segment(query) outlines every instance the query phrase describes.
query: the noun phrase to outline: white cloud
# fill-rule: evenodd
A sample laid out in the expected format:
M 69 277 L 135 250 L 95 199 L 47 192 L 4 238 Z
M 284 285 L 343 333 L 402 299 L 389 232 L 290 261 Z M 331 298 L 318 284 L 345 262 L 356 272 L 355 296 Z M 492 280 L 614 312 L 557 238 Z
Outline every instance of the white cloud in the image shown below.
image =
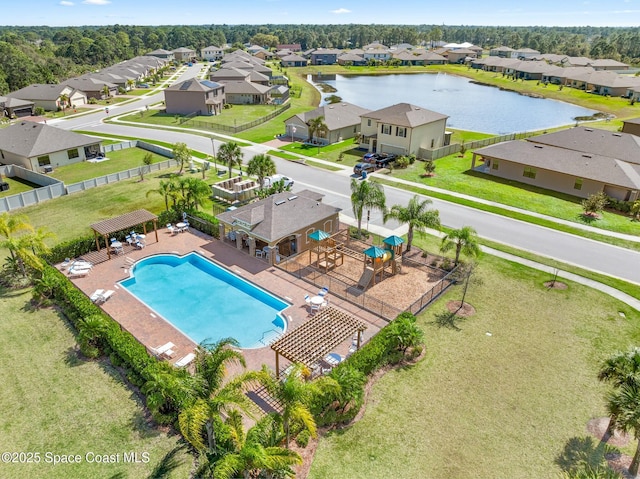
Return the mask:
M 82 2 L 83 4 L 92 5 L 107 5 L 111 3 L 109 0 L 83 0 Z
M 351 13 L 351 10 L 349 10 L 345 8 L 340 8 L 335 10 L 329 11 L 332 13 L 336 14 L 340 14 Z
M 63 0 L 61 1 L 60 1 L 59 5 L 64 6 L 74 6 L 74 3 L 70 1 Z

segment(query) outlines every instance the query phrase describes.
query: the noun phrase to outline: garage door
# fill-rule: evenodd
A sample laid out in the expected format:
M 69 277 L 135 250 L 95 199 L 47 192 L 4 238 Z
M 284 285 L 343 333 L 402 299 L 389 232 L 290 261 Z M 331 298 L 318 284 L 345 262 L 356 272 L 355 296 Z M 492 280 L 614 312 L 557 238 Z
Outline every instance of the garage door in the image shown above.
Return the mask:
M 381 144 L 377 151 L 379 152 L 386 153 L 390 153 L 398 155 L 404 155 L 406 154 L 406 150 L 404 147 L 400 147 L 386 144 Z

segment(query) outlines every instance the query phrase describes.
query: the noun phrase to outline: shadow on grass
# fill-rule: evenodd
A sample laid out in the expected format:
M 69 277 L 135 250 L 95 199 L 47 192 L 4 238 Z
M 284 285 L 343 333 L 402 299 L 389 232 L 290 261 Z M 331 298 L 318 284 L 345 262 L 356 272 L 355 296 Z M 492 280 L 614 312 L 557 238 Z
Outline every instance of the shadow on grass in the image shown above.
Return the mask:
M 573 477 L 595 477 L 607 479 L 620 478 L 621 476 L 616 472 L 609 468 L 606 457 L 607 454 L 611 454 L 620 453 L 617 449 L 601 441 L 597 441 L 590 437 L 583 438 L 577 437 L 573 437 L 567 441 L 562 452 L 556 457 L 555 462 L 562 470 Z
M 457 331 L 461 331 L 461 328 L 456 324 L 468 319 L 457 315 L 456 312 L 443 311 L 435 315 L 435 319 L 432 323 L 441 328 L 445 328 L 452 329 Z
M 591 215 L 586 213 L 582 213 L 578 215 L 577 216 L 578 220 L 586 224 L 590 225 L 594 223 L 599 219 L 600 219 L 598 215 Z

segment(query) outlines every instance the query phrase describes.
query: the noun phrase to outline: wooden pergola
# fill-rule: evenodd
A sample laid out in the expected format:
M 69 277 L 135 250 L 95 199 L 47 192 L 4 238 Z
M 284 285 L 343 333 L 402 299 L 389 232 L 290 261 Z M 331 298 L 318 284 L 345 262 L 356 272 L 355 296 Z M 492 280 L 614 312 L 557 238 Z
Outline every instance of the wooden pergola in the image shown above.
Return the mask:
M 279 378 L 279 356 L 281 355 L 293 363 L 299 363 L 311 368 L 314 363 L 323 358 L 337 346 L 357 332 L 357 348 L 360 347 L 362 334 L 367 328 L 363 322 L 344 312 L 333 307 L 328 307 L 321 310 L 298 328 L 288 332 L 272 344 L 271 348 L 275 353 L 276 374 Z
M 100 235 L 104 238 L 107 255 L 110 260 L 111 254 L 109 247 L 108 237 L 112 234 L 142 225 L 143 230 L 143 234 L 147 235 L 146 227 L 146 223 L 152 221 L 155 234 L 156 242 L 158 242 L 157 223 L 158 217 L 147 210 L 141 209 L 119 216 L 90 225 L 93 230 L 97 248 L 100 252 Z

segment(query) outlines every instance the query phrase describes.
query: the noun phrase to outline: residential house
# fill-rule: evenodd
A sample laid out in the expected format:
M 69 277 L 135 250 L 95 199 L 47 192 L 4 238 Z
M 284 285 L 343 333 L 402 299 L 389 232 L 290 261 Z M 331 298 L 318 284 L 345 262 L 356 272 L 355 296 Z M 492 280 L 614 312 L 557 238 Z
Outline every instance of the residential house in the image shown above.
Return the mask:
M 13 118 L 19 118 L 34 115 L 35 104 L 31 101 L 0 96 L 0 117 Z
M 419 64 L 426 65 L 443 65 L 447 63 L 447 59 L 443 56 L 433 52 L 424 52 L 416 55 L 416 63 L 414 64 L 421 65 Z
M 271 69 L 261 64 L 255 62 L 251 62 L 243 61 L 235 60 L 237 61 L 226 61 L 222 63 L 221 67 L 226 69 L 235 68 L 242 70 L 246 70 L 253 71 L 257 72 L 270 79 L 273 73 Z
M 405 50 L 393 53 L 392 58 L 396 60 L 399 60 L 401 65 L 403 66 L 422 65 L 423 63 L 421 59 L 416 55 L 410 52 Z
M 626 120 L 623 120 L 623 124 L 622 131 L 624 133 L 628 133 L 640 137 L 640 117 Z
M 274 54 L 266 50 L 262 50 L 255 53 L 255 57 L 264 61 L 268 60 L 272 60 L 275 56 Z
M 301 44 L 296 43 L 294 44 L 283 44 L 277 45 L 276 49 L 279 50 L 287 50 L 291 52 L 301 52 L 302 50 Z
M 447 116 L 424 108 L 406 103 L 401 103 L 361 115 L 361 135 L 360 146 L 372 152 L 383 152 L 404 155 L 411 154 L 421 157 L 421 149 L 431 149 L 438 148 L 444 145 Z
M 566 85 L 570 83 L 570 78 L 575 77 L 582 77 L 596 70 L 591 67 L 562 67 L 553 65 L 553 69 L 547 71 L 542 74 L 542 82 L 560 85 Z
M 83 161 L 95 157 L 100 151 L 100 140 L 94 138 L 44 124 L 27 121 L 22 121 L 0 130 L 0 164 L 14 164 L 33 171 L 44 172 L 49 171 L 53 168 Z
M 249 81 L 249 76 L 251 75 L 251 71 L 242 69 L 234 68 L 228 68 L 224 67 L 217 70 L 213 71 L 209 74 L 209 79 L 213 81 L 219 82 L 230 81 L 242 80 Z
M 93 98 L 99 100 L 118 95 L 118 85 L 113 83 L 83 75 L 82 77 L 71 78 L 61 83 L 62 84 L 85 93 L 88 99 Z
M 478 149 L 473 153 L 472 168 L 490 175 L 520 182 L 584 198 L 598 192 L 603 192 L 608 196 L 619 200 L 636 201 L 640 188 L 640 143 L 635 135 L 595 129 L 579 127 L 530 138 L 526 141 L 518 140 L 504 142 Z
M 450 49 L 446 51 L 446 55 L 447 59 L 450 64 L 455 64 L 464 63 L 471 60 L 479 57 L 479 54 L 475 51 L 468 48 L 458 48 L 456 49 Z
M 362 45 L 362 50 L 364 51 L 372 49 L 388 50 L 389 48 L 390 47 L 386 46 L 378 41 L 375 41 L 371 43 L 363 46 Z
M 591 62 L 590 66 L 594 68 L 594 70 L 600 71 L 601 70 L 616 70 L 614 71 L 629 70 L 629 65 L 615 60 L 609 59 L 596 59 Z
M 386 62 L 392 58 L 392 51 L 383 45 L 379 44 L 371 44 L 363 48 L 363 57 L 368 63 L 369 61 Z M 370 46 L 372 45 L 378 45 L 376 46 Z
M 266 253 L 268 262 L 272 264 L 276 262 L 282 257 L 290 256 L 308 251 L 316 244 L 309 238 L 309 234 L 319 229 L 332 235 L 339 230 L 339 216 L 340 208 L 323 203 L 323 194 L 305 189 L 294 194 L 287 192 L 275 194 L 265 199 L 242 206 L 231 211 L 227 211 L 216 216 L 219 223 L 219 237 L 228 242 L 232 242 L 236 247 L 252 256 L 258 255 L 262 258 Z
M 224 51 L 221 47 L 215 46 L 209 46 L 201 49 L 201 58 L 207 61 L 217 61 L 222 59 L 224 55 Z
M 185 47 L 181 47 L 173 50 L 174 56 L 176 61 L 181 62 L 193 62 L 196 58 L 196 51 Z
M 288 54 L 290 55 L 285 56 L 280 59 L 281 65 L 284 67 L 302 67 L 307 66 L 308 62 L 306 59 L 298 55 L 292 54 Z
M 514 49 L 511 48 L 506 46 L 499 46 L 501 47 L 497 47 L 490 49 L 489 56 L 494 56 L 502 58 L 513 58 Z
M 311 65 L 332 65 L 337 63 L 337 58 L 342 52 L 342 50 L 334 49 L 317 49 L 311 53 Z
M 238 81 L 224 81 L 222 84 L 224 85 L 226 98 L 226 102 L 230 104 L 238 104 L 242 105 L 255 104 L 266 104 L 270 103 L 270 94 L 273 87 L 246 81 L 240 80 Z
M 341 65 L 348 65 L 359 66 L 366 65 L 367 63 L 363 56 L 356 54 L 352 52 L 348 52 L 340 55 L 337 59 L 337 63 Z
M 174 52 L 162 49 L 158 49 L 151 52 L 147 53 L 147 56 L 151 56 L 163 59 L 169 62 L 174 60 L 175 58 Z
M 56 111 L 63 107 L 62 97 L 67 96 L 66 107 L 76 107 L 87 103 L 87 97 L 85 93 L 74 89 L 72 87 L 62 84 L 34 84 L 7 94 L 6 97 L 19 99 L 33 102 L 36 107 L 40 107 L 47 111 Z
M 543 61 L 520 61 L 514 68 L 514 74 L 516 78 L 526 80 L 542 80 L 543 74 L 558 68 Z
M 313 110 L 298 114 L 290 117 L 284 121 L 286 131 L 285 135 L 289 138 L 293 138 L 303 141 L 309 140 L 309 132 L 308 125 L 310 120 L 320 117 L 323 117 L 327 129 L 323 131 L 316 131 L 313 138 L 310 140 L 324 144 L 330 144 L 350 138 L 354 138 L 359 133 L 362 121 L 360 116 L 370 112 L 370 110 L 345 102 L 338 103 L 321 106 Z
M 170 114 L 188 115 L 194 113 L 201 115 L 217 115 L 221 113 L 226 101 L 224 85 L 211 81 L 192 78 L 173 85 L 164 90 L 166 112 Z
M 246 51 L 252 56 L 255 56 L 258 52 L 262 52 L 267 51 L 264 47 L 257 45 L 252 45 L 248 47 L 247 47 Z
M 399 43 L 401 44 L 396 44 L 389 46 L 390 50 L 400 51 L 402 50 L 406 50 L 410 51 L 414 49 L 414 45 L 407 43 Z
M 284 85 L 274 84 L 276 85 L 272 85 L 271 90 L 269 94 L 273 103 L 279 105 L 284 104 L 289 99 L 290 95 L 290 91 L 288 87 Z
M 516 58 L 522 60 L 532 60 L 536 58 L 540 53 L 539 51 L 529 48 L 522 48 L 520 49 L 515 49 L 512 53 L 512 58 Z
M 622 75 L 609 71 L 606 70 L 602 71 L 596 71 L 589 75 L 587 86 L 587 90 L 590 90 L 594 93 L 607 96 L 618 96 L 627 97 L 629 88 L 640 88 L 640 77 L 628 75 Z

